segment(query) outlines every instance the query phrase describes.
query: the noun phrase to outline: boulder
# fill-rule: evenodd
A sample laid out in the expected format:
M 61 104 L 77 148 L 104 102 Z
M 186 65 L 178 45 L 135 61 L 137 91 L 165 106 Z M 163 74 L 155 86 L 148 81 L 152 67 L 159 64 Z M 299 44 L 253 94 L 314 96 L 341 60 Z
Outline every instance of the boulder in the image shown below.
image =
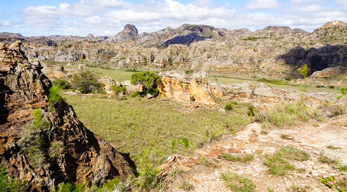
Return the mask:
M 347 73 L 347 67 L 338 66 L 336 67 L 327 68 L 321 71 L 317 71 L 313 73 L 310 77 L 314 78 L 318 78 L 331 77 L 341 74 Z

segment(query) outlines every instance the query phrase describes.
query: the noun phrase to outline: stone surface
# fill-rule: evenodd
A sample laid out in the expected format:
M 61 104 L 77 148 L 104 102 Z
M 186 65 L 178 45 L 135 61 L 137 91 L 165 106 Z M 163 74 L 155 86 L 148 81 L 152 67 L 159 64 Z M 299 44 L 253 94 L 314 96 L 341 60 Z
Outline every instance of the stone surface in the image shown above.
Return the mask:
M 25 182 L 27 191 L 45 191 L 63 182 L 91 184 L 99 185 L 104 183 L 108 180 L 118 177 L 124 179 L 133 174 L 132 167 L 132 162 L 128 157 L 117 152 L 111 145 L 101 138 L 95 135 L 82 124 L 77 117 L 72 107 L 63 100 L 56 102 L 49 102 L 51 83 L 49 79 L 41 72 L 41 67 L 30 64 L 20 48 L 20 42 L 16 42 L 10 46 L 3 46 L 0 51 L 0 109 L 1 113 L 0 118 L 0 154 L 1 164 L 6 167 L 10 176 Z M 33 114 L 36 109 L 42 110 L 42 119 L 48 123 L 45 128 L 41 122 L 39 129 L 34 127 L 33 122 L 34 118 Z M 29 152 L 34 149 L 39 150 L 32 153 Z
M 335 176 L 339 179 L 347 178 L 347 174 L 337 169 L 335 164 L 326 164 L 319 161 L 319 157 L 322 155 L 334 160 L 338 159 L 346 165 L 347 155 L 347 143 L 345 142 L 347 138 L 347 115 L 332 118 L 325 123 L 319 123 L 319 126 L 312 126 L 311 123 L 304 123 L 284 129 L 266 129 L 267 134 L 262 134 L 263 127 L 258 123 L 252 123 L 237 133 L 233 136 L 227 135 L 204 147 L 196 150 L 194 154 L 187 157 L 174 154 L 160 167 L 162 171 L 161 174 L 166 176 L 163 182 L 165 187 L 164 191 L 185 191 L 181 187 L 184 183 L 192 185 L 191 191 L 230 191 L 226 183 L 222 178 L 222 174 L 230 172 L 238 174 L 251 180 L 256 186 L 255 191 L 259 192 L 268 191 L 268 187 L 276 191 L 292 191 L 292 185 L 305 188 L 308 191 L 333 191 L 318 181 L 324 176 Z M 310 154 L 309 160 L 305 161 L 288 160 L 291 164 L 295 165 L 296 169 L 283 176 L 273 176 L 268 172 L 268 168 L 264 163 L 265 156 L 274 153 L 279 149 L 286 146 L 295 147 L 304 151 Z M 248 163 L 227 161 L 222 155 L 224 153 L 232 154 L 235 156 L 245 156 L 245 154 L 252 154 L 255 158 Z M 284 134 L 292 136 L 293 140 L 285 140 L 280 137 Z M 339 149 L 331 149 L 326 146 L 336 146 Z M 205 163 L 208 160 L 209 164 Z
M 317 78 L 331 77 L 341 74 L 346 74 L 347 76 L 347 67 L 337 66 L 338 67 L 327 68 L 321 71 L 317 71 L 313 73 L 310 77 Z
M 171 74 L 167 73 L 162 75 L 162 85 L 159 89 L 161 96 L 169 98 L 174 98 L 175 100 L 187 102 L 195 102 L 208 105 L 215 104 L 215 102 L 211 96 L 209 95 L 210 93 L 209 85 L 208 81 L 207 76 L 203 75 L 198 75 L 194 77 L 190 77 L 182 74 Z
M 311 33 L 298 29 L 293 29 L 286 27 L 271 26 L 254 32 L 244 29 L 232 30 L 220 29 L 204 25 L 193 25 L 185 24 L 175 29 L 166 28 L 157 32 L 138 34 L 136 27 L 132 25 L 126 25 L 123 31 L 114 36 L 107 37 L 97 36 L 80 37 L 72 36 L 24 37 L 25 51 L 29 59 L 38 59 L 43 62 L 76 62 L 81 61 L 98 65 L 106 62 L 108 67 L 117 68 L 175 69 L 192 69 L 197 71 L 202 70 L 215 73 L 236 73 L 240 75 L 254 76 L 285 77 L 292 74 L 294 68 L 300 67 L 307 62 L 312 72 L 319 71 L 325 68 L 338 66 L 346 63 L 347 54 L 346 47 L 347 28 L 345 22 L 331 22 Z M 8 34 L 10 41 L 12 35 Z M 4 41 L 9 41 L 5 37 Z

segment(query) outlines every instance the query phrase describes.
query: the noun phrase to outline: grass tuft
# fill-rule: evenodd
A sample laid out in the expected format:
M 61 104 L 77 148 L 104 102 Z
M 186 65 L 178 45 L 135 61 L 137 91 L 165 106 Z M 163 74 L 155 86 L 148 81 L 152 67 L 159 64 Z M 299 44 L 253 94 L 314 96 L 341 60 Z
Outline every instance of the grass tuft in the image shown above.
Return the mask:
M 305 161 L 309 159 L 310 155 L 307 153 L 301 150 L 291 147 L 284 147 L 279 150 L 275 153 L 271 155 L 266 156 L 266 160 L 265 160 L 264 164 L 269 167 L 269 172 L 274 175 L 282 176 L 286 174 L 289 170 L 295 170 L 295 166 L 289 163 L 288 160 L 290 160 Z
M 238 192 L 251 192 L 255 191 L 256 185 L 249 179 L 236 174 L 229 172 L 225 172 L 227 173 L 222 174 L 222 178 L 227 182 L 228 186 L 231 190 L 231 191 Z
M 222 156 L 225 159 L 229 161 L 236 162 L 242 162 L 244 163 L 252 161 L 254 158 L 255 157 L 251 154 L 241 154 L 241 156 L 235 156 L 231 154 L 227 153 L 223 153 Z

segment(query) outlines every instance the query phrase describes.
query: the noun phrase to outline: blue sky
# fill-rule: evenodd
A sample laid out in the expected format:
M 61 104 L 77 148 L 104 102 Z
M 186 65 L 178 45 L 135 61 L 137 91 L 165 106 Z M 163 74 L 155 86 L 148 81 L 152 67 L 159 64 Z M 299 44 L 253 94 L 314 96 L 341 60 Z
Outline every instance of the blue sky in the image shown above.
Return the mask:
M 76 35 L 85 36 L 90 33 L 97 35 L 114 35 L 123 29 L 123 26 L 128 23 L 136 25 L 140 33 L 157 31 L 169 26 L 174 28 L 186 23 L 193 24 L 206 24 L 221 28 L 233 29 L 246 28 L 253 30 L 261 29 L 271 25 L 274 26 L 289 26 L 293 28 L 301 28 L 309 32 L 329 21 L 340 20 L 347 22 L 347 0 L 234 0 L 230 1 L 222 0 L 217 1 L 205 0 L 198 0 L 194 1 L 186 0 L 152 0 L 148 1 L 140 0 L 55 0 L 48 1 L 42 0 L 0 0 L 1 4 L 0 9 L 0 32 L 16 32 L 26 36 L 49 35 Z

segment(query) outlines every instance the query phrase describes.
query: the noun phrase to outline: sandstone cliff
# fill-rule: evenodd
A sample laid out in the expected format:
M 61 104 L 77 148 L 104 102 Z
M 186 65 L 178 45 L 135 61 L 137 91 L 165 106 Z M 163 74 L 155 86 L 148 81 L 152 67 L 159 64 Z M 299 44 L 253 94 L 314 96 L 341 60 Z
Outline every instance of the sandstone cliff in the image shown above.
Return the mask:
M 46 191 L 62 182 L 92 184 L 99 185 L 115 177 L 124 179 L 133 174 L 131 161 L 125 156 L 117 152 L 110 144 L 87 129 L 78 119 L 72 107 L 65 102 L 51 87 L 51 82 L 41 71 L 41 64 L 34 65 L 29 62 L 20 48 L 20 42 L 16 42 L 10 46 L 0 44 L 0 109 L 1 113 L 0 120 L 0 162 L 8 171 L 10 177 L 26 182 L 26 191 Z

